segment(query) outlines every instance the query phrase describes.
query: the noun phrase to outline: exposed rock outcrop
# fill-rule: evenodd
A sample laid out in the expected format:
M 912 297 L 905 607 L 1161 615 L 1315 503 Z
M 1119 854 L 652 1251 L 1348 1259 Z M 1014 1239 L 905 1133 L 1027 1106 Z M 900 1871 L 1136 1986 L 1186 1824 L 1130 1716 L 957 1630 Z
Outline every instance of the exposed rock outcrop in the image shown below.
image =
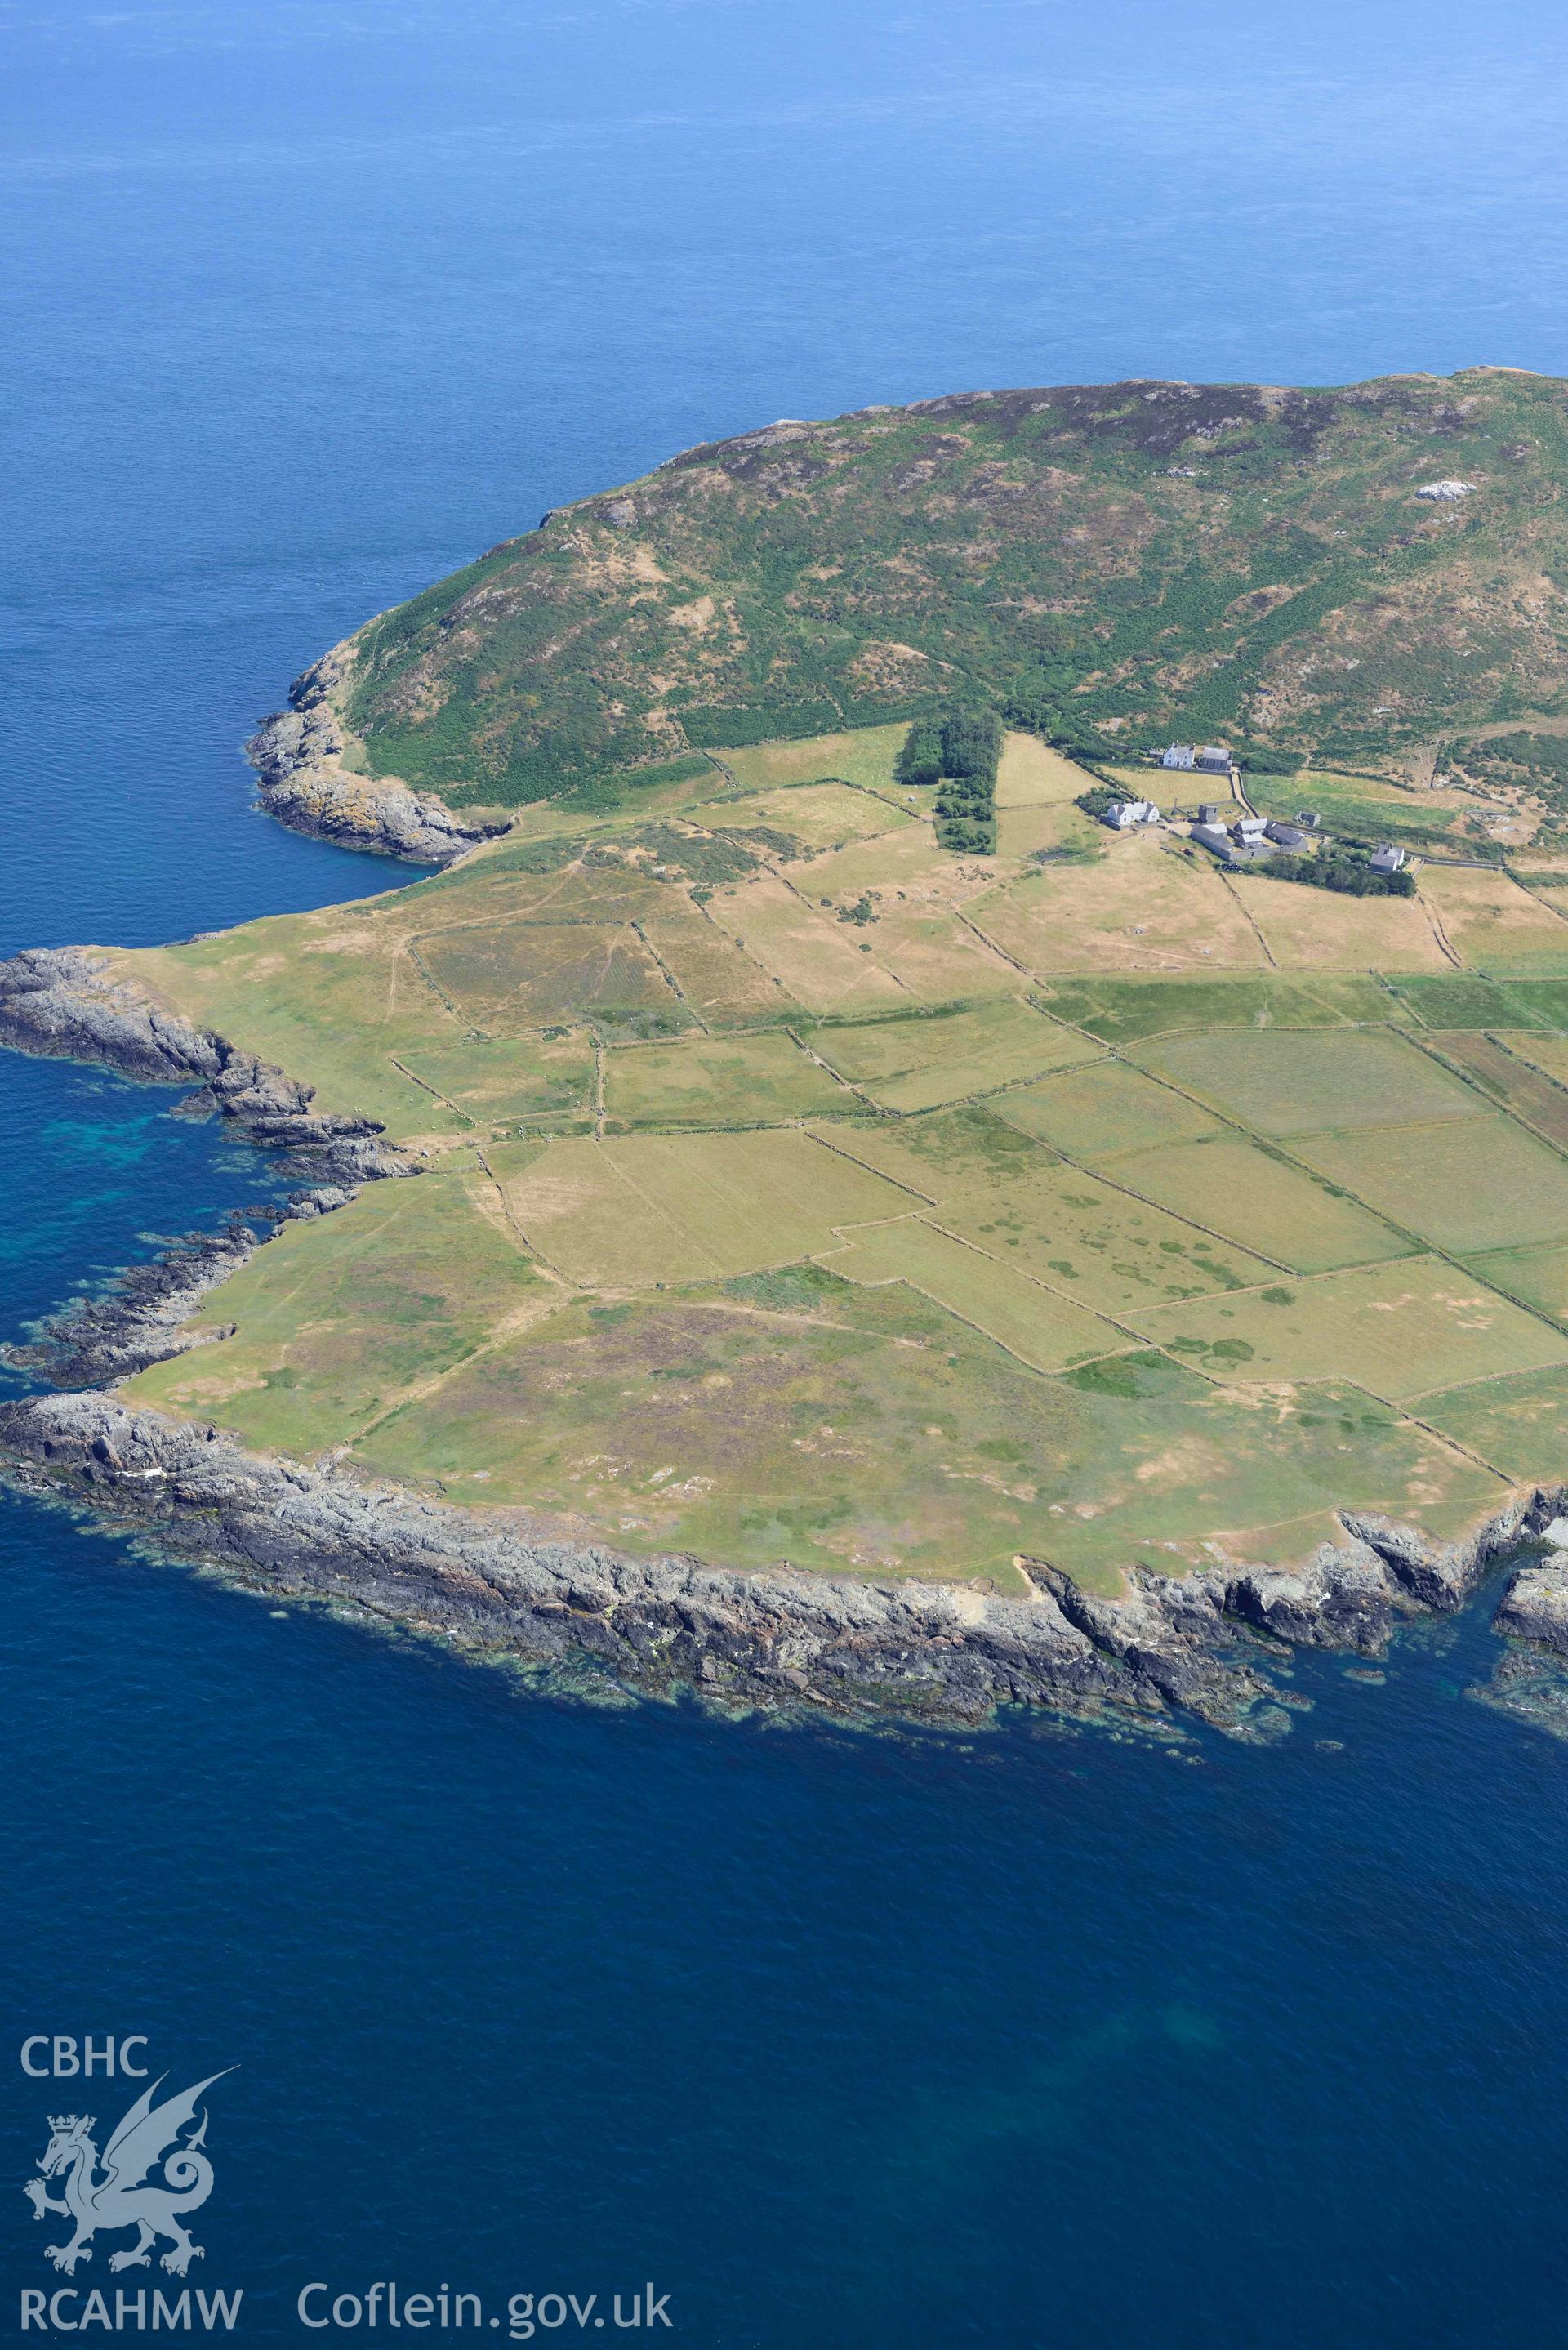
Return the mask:
M 418 1172 L 414 1163 L 381 1139 L 385 1129 L 376 1120 L 320 1112 L 313 1108 L 314 1090 L 215 1035 L 161 1010 L 108 975 L 102 959 L 82 948 L 30 950 L 0 963 L 0 1044 L 39 1056 L 96 1061 L 138 1078 L 196 1085 L 201 1090 L 188 1107 L 211 1108 L 237 1123 L 258 1145 L 289 1153 L 290 1169 L 320 1183 L 349 1186 L 381 1176 Z
M 1299 1643 L 1370 1653 L 1425 1607 L 1364 1539 L 1323 1545 L 1302 1571 L 1211 1568 L 1180 1579 L 1135 1572 L 1120 1597 L 1088 1595 L 1054 1568 L 1032 1567 L 1030 1598 L 1001 1598 L 961 1586 L 868 1583 L 794 1572 L 731 1573 L 680 1555 L 635 1559 L 597 1544 L 552 1538 L 522 1513 L 481 1513 L 364 1484 L 348 1471 L 252 1456 L 213 1427 L 130 1409 L 110 1393 L 34 1396 L 0 1407 L 0 1460 L 11 1481 L 146 1529 L 165 1550 L 213 1561 L 268 1589 L 342 1598 L 394 1622 L 536 1666 L 602 1674 L 625 1690 L 663 1694 L 686 1687 L 729 1706 L 797 1707 L 952 1723 L 972 1722 L 1008 1704 L 1153 1726 L 1187 1717 L 1244 1737 L 1274 1736 L 1284 1724 L 1275 1674 Z M 1514 1629 L 1568 1647 L 1568 1582 L 1537 1597 L 1538 1569 L 1524 1570 Z M 1478 1557 L 1519 1536 L 1528 1513 L 1511 1510 L 1475 1539 Z
M 225 1282 L 285 1221 L 318 1214 L 353 1196 L 346 1190 L 326 1187 L 295 1195 L 283 1208 L 268 1205 L 234 1212 L 218 1233 L 187 1232 L 169 1242 L 151 1261 L 125 1267 L 98 1293 L 75 1299 L 34 1326 L 26 1341 L 0 1347 L 0 1358 L 13 1369 L 66 1388 L 96 1386 L 121 1379 L 207 1341 L 191 1336 L 185 1326 L 207 1294 Z
M 1458 1543 L 1440 1544 L 1412 1526 L 1367 1513 L 1343 1513 L 1341 1521 L 1351 1534 L 1378 1554 L 1402 1593 L 1418 1607 L 1438 1613 L 1454 1613 L 1472 1599 L 1494 1561 L 1518 1542 L 1538 1532 L 1552 1513 L 1548 1494 L 1521 1490 L 1498 1516 Z
M 0 1407 L 0 1445 L 13 1480 L 147 1528 L 164 1548 L 213 1560 L 274 1589 L 338 1596 L 398 1622 L 536 1664 L 597 1669 L 627 1689 L 663 1692 L 684 1685 L 731 1705 L 812 1705 L 838 1712 L 966 1722 L 1011 1702 L 1150 1721 L 1178 1706 L 1228 1728 L 1241 1728 L 1271 1685 L 1251 1662 L 1245 1640 L 1200 1607 L 1205 1630 L 1227 1654 L 1212 1657 L 1152 1585 L 1127 1604 L 1092 1603 L 1093 1631 L 1070 1619 L 1049 1587 L 1023 1601 L 914 1583 L 875 1585 L 791 1573 L 729 1574 L 679 1555 L 639 1561 L 597 1545 L 543 1540 L 506 1520 L 366 1487 L 349 1476 L 250 1456 L 212 1428 L 126 1409 L 111 1394 L 40 1396 Z
M 289 690 L 289 708 L 265 718 L 244 749 L 259 777 L 259 797 L 266 811 L 292 828 L 354 848 L 431 865 L 443 865 L 506 827 L 462 820 L 436 799 L 418 795 L 400 781 L 358 775 L 344 764 L 345 735 L 336 702 L 352 658 L 348 643 L 336 647 L 294 681 Z
M 1523 1567 L 1511 1578 L 1493 1619 L 1494 1629 L 1508 1637 L 1530 1641 L 1568 1656 L 1568 1556 L 1559 1556 Z

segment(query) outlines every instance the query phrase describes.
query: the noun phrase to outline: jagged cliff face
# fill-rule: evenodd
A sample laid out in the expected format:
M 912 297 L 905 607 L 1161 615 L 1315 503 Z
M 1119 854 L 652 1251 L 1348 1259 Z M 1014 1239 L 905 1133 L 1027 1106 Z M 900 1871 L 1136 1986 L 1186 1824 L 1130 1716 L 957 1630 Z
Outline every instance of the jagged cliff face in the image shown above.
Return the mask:
M 1568 705 L 1568 383 L 1507 370 L 1477 369 L 1452 378 L 1401 377 L 1332 391 L 1144 383 L 971 394 L 815 423 L 788 422 L 684 452 L 638 483 L 566 508 L 361 632 L 338 698 L 365 766 L 462 806 L 520 804 L 584 776 L 711 747 L 873 722 L 928 704 L 961 684 L 1049 697 L 1115 743 L 1221 733 L 1324 758 L 1428 767 L 1435 742 Z
M 262 1588 L 348 1600 L 376 1617 L 546 1669 L 595 1675 L 632 1692 L 694 1689 L 721 1707 L 790 1706 L 863 1718 L 885 1715 L 950 1724 L 984 1720 L 1000 1705 L 1031 1705 L 1106 1722 L 1199 1722 L 1252 1741 L 1276 1738 L 1288 1725 L 1279 1673 L 1293 1645 L 1377 1655 L 1398 1627 L 1427 1613 L 1450 1614 L 1473 1598 L 1494 1558 L 1557 1513 L 1562 1490 L 1521 1495 L 1463 1544 L 1433 1544 L 1417 1531 L 1376 1517 L 1345 1516 L 1344 1544 L 1325 1544 L 1295 1573 L 1255 1568 L 1175 1579 L 1137 1573 L 1120 1599 L 1094 1599 L 1054 1570 L 1040 1569 L 1026 1602 L 914 1584 L 878 1586 L 790 1575 L 735 1576 L 680 1556 L 635 1560 L 605 1547 L 554 1541 L 501 1515 L 477 1516 L 337 1474 L 246 1454 L 213 1427 L 128 1409 L 112 1395 L 87 1393 L 0 1403 L 0 1479 L 151 1531 L 161 1549 L 215 1560 Z M 1551 1575 L 1527 1567 L 1511 1583 L 1498 1627 L 1561 1648 Z

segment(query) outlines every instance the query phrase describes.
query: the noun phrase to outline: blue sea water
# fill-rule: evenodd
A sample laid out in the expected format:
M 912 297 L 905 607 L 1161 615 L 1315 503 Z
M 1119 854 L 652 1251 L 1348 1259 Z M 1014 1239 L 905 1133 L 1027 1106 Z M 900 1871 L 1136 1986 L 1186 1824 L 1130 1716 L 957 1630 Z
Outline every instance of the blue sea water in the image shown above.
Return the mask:
M 1403 1643 L 1381 1687 L 1306 1659 L 1295 1734 L 1270 1752 L 1197 1736 L 1176 1752 L 1017 1724 L 981 1739 L 888 1739 L 707 1723 L 685 1709 L 576 1710 L 323 1612 L 283 1612 L 16 1500 L 0 1503 L 0 1830 L 4 1893 L 0 2329 L 53 2277 L 20 2189 L 60 2108 L 116 2119 L 136 2084 L 27 2077 L 23 2036 L 142 2033 L 171 2086 L 237 2064 L 208 2098 L 215 2184 L 192 2282 L 244 2289 L 241 2334 L 300 2343 L 299 2287 L 477 2293 L 506 2340 L 508 2296 L 598 2295 L 584 2332 L 651 2282 L 682 2342 L 773 2350 L 1103 2349 L 1500 2350 L 1563 2337 L 1568 2150 L 1568 1748 L 1471 1701 L 1499 1653 L 1481 1612 Z M 252 813 L 237 743 L 296 669 L 363 618 L 571 495 L 627 477 L 680 445 L 764 421 L 978 385 L 1160 374 L 1321 380 L 1486 359 L 1567 372 L 1563 21 L 1552 6 L 1111 0 L 1100 5 L 815 0 L 231 0 L 11 4 L 0 7 L 0 264 L 5 287 L 0 944 L 156 939 L 396 884 L 395 871 L 291 837 Z M 175 1232 L 268 1192 L 254 1154 L 96 1072 L 0 1057 L 0 1326 L 8 1331 Z M 106 2268 L 110 2239 L 74 2282 L 85 2290 L 171 2282 Z M 580 2334 L 570 2306 L 545 2300 L 540 2328 L 534 2339 Z

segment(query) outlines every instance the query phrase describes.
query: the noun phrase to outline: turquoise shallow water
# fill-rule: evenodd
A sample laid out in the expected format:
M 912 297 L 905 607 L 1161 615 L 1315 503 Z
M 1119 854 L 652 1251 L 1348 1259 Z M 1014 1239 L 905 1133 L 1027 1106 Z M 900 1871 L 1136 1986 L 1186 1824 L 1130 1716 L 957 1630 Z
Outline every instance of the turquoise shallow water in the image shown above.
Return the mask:
M 1015 1725 L 979 1742 L 883 1741 L 705 1723 L 681 1709 L 588 1713 L 319 1613 L 287 1616 L 17 1502 L 0 1503 L 0 1834 L 8 1922 L 0 1980 L 14 2033 L 142 2033 L 181 2082 L 237 2064 L 212 2095 L 202 2284 L 244 2287 L 243 2334 L 296 2342 L 301 2284 L 475 2292 L 504 2323 L 509 2294 L 629 2295 L 649 2280 L 696 2345 L 1530 2345 L 1562 2334 L 1568 1749 L 1470 1701 L 1499 1653 L 1480 1615 L 1405 1644 L 1382 1687 L 1304 1660 L 1296 1733 L 1269 1752 L 1195 1739 L 1179 1754 Z M 5 413 L 0 942 L 156 938 L 387 886 L 396 873 L 288 837 L 253 815 L 236 744 L 295 670 L 358 619 L 557 503 L 726 429 L 968 385 L 1153 373 L 1323 380 L 1488 359 L 1563 369 L 1562 31 L 1545 7 L 1034 9 L 586 3 L 558 10 L 260 4 L 0 13 Z M 109 1077 L 1 1057 L 0 1321 L 8 1330 L 176 1230 L 268 1194 L 254 1156 Z M 19 2189 L 60 2106 L 119 2116 L 120 2084 L 31 2080 L 0 2046 L 0 2119 L 16 2187 L 0 2199 L 1 2326 L 52 2276 Z

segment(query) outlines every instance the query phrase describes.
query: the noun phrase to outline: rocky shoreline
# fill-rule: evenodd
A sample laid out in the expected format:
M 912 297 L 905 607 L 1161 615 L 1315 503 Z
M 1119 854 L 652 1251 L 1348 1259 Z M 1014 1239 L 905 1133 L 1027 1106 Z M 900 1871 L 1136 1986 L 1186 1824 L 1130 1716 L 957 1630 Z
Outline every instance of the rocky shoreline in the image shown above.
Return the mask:
M 130 1409 L 104 1384 L 189 1345 L 180 1328 L 197 1301 L 265 1241 L 242 1216 L 219 1236 L 194 1235 L 59 1317 L 12 1361 L 86 1391 L 26 1396 L 0 1405 L 0 1474 L 16 1485 L 147 1532 L 164 1551 L 213 1563 L 266 1589 L 347 1601 L 383 1618 L 545 1670 L 590 1673 L 629 1692 L 695 1691 L 709 1703 L 971 1724 L 1008 1705 L 1171 1729 L 1185 1718 L 1249 1738 L 1275 1736 L 1288 1725 L 1290 1651 L 1303 1647 L 1378 1655 L 1402 1625 L 1466 1607 L 1504 1554 L 1547 1534 L 1568 1503 L 1563 1488 L 1523 1491 L 1465 1541 L 1445 1544 L 1375 1514 L 1342 1513 L 1343 1542 L 1324 1544 L 1298 1569 L 1216 1565 L 1177 1578 L 1135 1570 L 1119 1598 L 1093 1597 L 1048 1564 L 1025 1564 L 1031 1596 L 1006 1599 L 968 1587 L 836 1580 L 796 1572 L 732 1574 L 682 1555 L 638 1560 L 600 1545 L 556 1539 L 517 1512 L 482 1513 L 366 1484 L 349 1471 L 249 1455 L 215 1428 Z M 32 1053 L 99 1062 L 142 1078 L 197 1087 L 188 1107 L 224 1115 L 307 1182 L 285 1213 L 329 1212 L 365 1181 L 419 1173 L 373 1122 L 317 1112 L 309 1089 L 217 1036 L 161 1013 L 109 980 L 90 952 L 67 949 L 30 951 L 0 965 L 0 1044 Z M 1500 1632 L 1568 1655 L 1568 1569 L 1547 1563 L 1516 1572 L 1494 1619 Z
M 441 867 L 506 827 L 463 821 L 436 799 L 420 795 L 398 781 L 366 777 L 344 765 L 345 734 L 337 702 L 352 659 L 351 639 L 334 648 L 290 684 L 288 709 L 265 717 L 244 748 L 258 775 L 260 802 L 267 813 L 293 829 L 355 849 Z
M 1230 1569 L 1170 1579 L 1137 1572 L 1121 1599 L 1091 1598 L 1050 1567 L 1034 1568 L 1030 1599 L 1003 1599 L 958 1586 L 835 1581 L 790 1571 L 740 1575 L 679 1555 L 645 1559 L 543 1535 L 517 1513 L 482 1513 L 365 1483 L 350 1473 L 250 1455 L 215 1428 L 128 1409 L 110 1392 L 36 1396 L 0 1406 L 0 1461 L 9 1482 L 38 1496 L 87 1507 L 120 1527 L 147 1533 L 163 1551 L 214 1565 L 280 1596 L 337 1599 L 404 1627 L 527 1666 L 597 1676 L 626 1692 L 667 1696 L 687 1690 L 722 1709 L 810 1711 L 839 1717 L 973 1725 L 1005 1706 L 1169 1730 L 1187 1719 L 1258 1740 L 1285 1729 L 1289 1648 L 1300 1644 L 1376 1655 L 1402 1623 L 1465 1605 L 1499 1554 L 1521 1541 L 1561 1494 L 1521 1501 L 1463 1544 L 1438 1545 L 1384 1520 L 1349 1520 L 1345 1544 L 1324 1546 L 1302 1572 Z
M 0 1045 L 37 1056 L 68 1058 L 95 1063 L 143 1080 L 192 1085 L 199 1089 L 183 1106 L 188 1112 L 213 1111 L 233 1121 L 258 1146 L 286 1154 L 289 1170 L 320 1184 L 348 1187 L 386 1176 L 415 1174 L 418 1163 L 382 1139 L 385 1128 L 376 1120 L 316 1111 L 312 1089 L 213 1034 L 162 1011 L 107 975 L 102 960 L 86 949 L 31 949 L 0 963 Z
M 217 1114 L 232 1121 L 302 1186 L 283 1207 L 237 1211 L 221 1232 L 183 1234 L 153 1261 L 129 1268 L 97 1296 L 73 1301 L 24 1341 L 3 1350 L 12 1367 L 59 1385 L 101 1385 L 182 1351 L 191 1343 L 181 1331 L 202 1296 L 238 1269 L 281 1220 L 326 1212 L 348 1201 L 364 1181 L 418 1173 L 418 1163 L 384 1141 L 378 1122 L 316 1112 L 310 1091 L 280 1070 L 147 1003 L 130 990 L 112 984 L 88 951 L 68 948 L 29 951 L 0 964 L 0 1044 L 38 1056 L 89 1060 L 140 1079 L 195 1087 L 181 1107 L 187 1115 Z

